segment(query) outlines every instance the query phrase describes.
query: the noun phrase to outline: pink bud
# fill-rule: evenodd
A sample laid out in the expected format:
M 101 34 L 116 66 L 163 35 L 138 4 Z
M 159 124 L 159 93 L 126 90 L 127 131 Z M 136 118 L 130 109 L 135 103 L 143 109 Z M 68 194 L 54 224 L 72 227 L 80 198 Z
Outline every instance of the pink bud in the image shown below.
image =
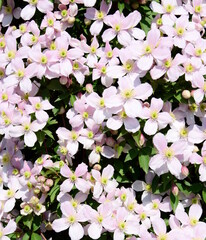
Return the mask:
M 92 84 L 86 84 L 86 90 L 88 93 L 92 93 L 93 92 L 93 88 Z
M 143 107 L 145 107 L 149 108 L 150 106 L 151 105 L 147 102 L 144 102 L 143 105 Z
M 64 76 L 61 76 L 60 78 L 60 82 L 62 85 L 66 85 L 68 82 L 68 78 Z
M 47 179 L 45 185 L 51 187 L 53 186 L 53 180 L 51 179 Z
M 181 173 L 186 177 L 189 175 L 189 171 L 187 167 L 183 165 L 181 169 Z
M 46 178 L 43 176 L 39 176 L 37 180 L 37 181 L 42 183 L 45 182 Z
M 191 96 L 194 97 L 194 90 L 191 91 Z
M 172 187 L 172 192 L 174 196 L 177 196 L 179 192 L 179 189 L 178 188 L 174 183 Z
M 43 193 L 48 192 L 50 189 L 50 187 L 45 185 L 42 185 L 41 190 Z
M 111 137 L 108 137 L 106 140 L 106 144 L 111 147 L 114 147 L 115 143 L 116 144 L 115 140 Z
M 73 24 L 75 21 L 75 17 L 71 17 L 71 15 L 68 19 L 68 23 L 71 24 Z
M 143 134 L 140 135 L 140 139 L 139 143 L 141 147 L 145 144 L 145 138 Z
M 101 169 L 101 165 L 99 164 L 95 164 L 93 167 L 93 169 L 100 171 Z
M 77 92 L 77 96 L 80 100 L 83 94 L 80 92 L 78 94 Z
M 183 98 L 185 99 L 189 99 L 191 96 L 191 94 L 189 90 L 183 90 L 182 95 Z

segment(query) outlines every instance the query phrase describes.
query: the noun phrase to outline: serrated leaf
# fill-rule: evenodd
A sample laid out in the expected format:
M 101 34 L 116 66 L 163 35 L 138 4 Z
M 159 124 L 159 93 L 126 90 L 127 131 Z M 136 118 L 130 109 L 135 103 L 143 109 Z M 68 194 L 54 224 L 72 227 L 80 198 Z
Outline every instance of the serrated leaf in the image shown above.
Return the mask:
M 31 238 L 31 240 L 42 240 L 42 238 L 39 234 L 35 233 L 32 233 Z
M 179 197 L 178 196 L 174 196 L 172 192 L 170 194 L 170 203 L 173 210 L 175 212 L 176 209 L 179 201 Z

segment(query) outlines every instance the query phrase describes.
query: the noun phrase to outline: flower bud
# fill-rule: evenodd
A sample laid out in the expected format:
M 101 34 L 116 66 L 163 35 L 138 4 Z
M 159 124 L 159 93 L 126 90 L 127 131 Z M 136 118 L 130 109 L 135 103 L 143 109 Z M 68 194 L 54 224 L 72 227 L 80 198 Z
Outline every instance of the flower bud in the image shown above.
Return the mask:
M 194 145 L 193 152 L 198 152 L 199 150 L 199 148 L 198 147 Z
M 101 165 L 99 164 L 95 164 L 93 167 L 93 169 L 100 171 L 101 169 Z
M 37 196 L 40 192 L 40 189 L 39 188 L 35 188 L 34 191 L 34 192 Z
M 88 26 L 91 24 L 91 20 L 86 18 L 84 20 L 85 25 Z
M 62 85 L 66 85 L 68 82 L 68 78 L 64 76 L 61 76 L 60 78 L 60 82 Z
M 177 196 L 179 192 L 179 189 L 178 188 L 174 183 L 172 187 L 172 192 L 174 196 Z
M 106 140 L 106 144 L 111 147 L 114 147 L 116 142 L 115 141 L 112 137 L 108 137 Z
M 183 98 L 185 99 L 189 99 L 191 96 L 191 94 L 189 90 L 183 90 L 182 95 Z
M 47 179 L 45 185 L 51 187 L 53 186 L 53 180 L 51 179 Z
M 29 202 L 34 205 L 38 204 L 39 200 L 40 199 L 35 196 L 32 196 L 32 197 Z
M 80 92 L 78 93 L 77 94 L 77 98 L 81 99 L 81 98 L 83 94 Z
M 41 191 L 44 193 L 49 191 L 50 189 L 50 187 L 45 185 L 42 185 L 41 187 Z
M 189 175 L 189 171 L 187 167 L 183 165 L 181 169 L 181 173 L 186 177 Z
M 37 180 L 39 182 L 44 183 L 46 179 L 44 176 L 39 176 Z
M 145 144 L 145 138 L 143 134 L 141 132 L 139 143 L 141 147 Z
M 86 84 L 86 90 L 88 93 L 92 93 L 93 92 L 93 88 L 92 84 Z
M 137 8 L 138 10 L 139 4 L 137 3 L 133 3 L 132 6 L 132 8 L 136 10 Z
M 65 113 L 65 108 L 62 106 L 61 106 L 59 111 L 58 114 L 59 115 L 61 115 Z
M 67 21 L 68 21 L 69 24 L 73 24 L 75 21 L 75 17 L 72 17 L 70 16 Z

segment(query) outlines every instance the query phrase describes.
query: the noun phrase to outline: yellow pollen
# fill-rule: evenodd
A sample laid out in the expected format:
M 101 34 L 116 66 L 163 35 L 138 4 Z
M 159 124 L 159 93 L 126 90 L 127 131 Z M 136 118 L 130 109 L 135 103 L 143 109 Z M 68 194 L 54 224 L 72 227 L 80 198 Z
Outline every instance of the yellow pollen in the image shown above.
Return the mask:
M 149 184 L 148 183 L 145 187 L 146 191 L 151 191 L 151 185 Z
M 127 117 L 127 115 L 125 111 L 121 111 L 120 116 L 122 119 L 128 118 Z
M 3 165 L 8 164 L 10 162 L 10 158 L 9 154 L 4 154 L 2 158 L 2 161 Z
M 103 98 L 101 98 L 99 102 L 100 107 L 103 107 L 101 108 L 105 107 L 105 102 Z
M 39 157 L 36 162 L 40 165 L 44 164 L 43 163 L 43 158 L 41 157 Z
M 125 63 L 124 67 L 128 72 L 132 70 L 133 66 L 133 64 L 130 60 L 130 62 L 126 62 L 126 65 Z
M 119 229 L 124 230 L 126 226 L 126 223 L 124 222 L 120 222 L 118 225 Z
M 36 43 L 38 41 L 38 37 L 34 35 L 31 37 L 31 39 L 32 43 Z
M 91 139 L 95 136 L 94 135 L 92 131 L 89 131 L 88 134 L 88 138 Z
M 31 172 L 27 171 L 26 172 L 25 170 L 24 175 L 26 179 L 30 178 L 31 174 Z
M 0 78 L 4 77 L 5 73 L 4 75 L 4 70 L 2 69 L 0 69 Z
M 66 17 L 68 14 L 67 10 L 65 9 L 61 11 L 61 15 L 62 17 Z
M 180 133 L 181 137 L 185 137 L 183 138 L 187 137 L 188 133 L 187 129 L 186 128 L 182 128 L 184 129 L 181 129 Z
M 9 6 L 8 5 L 5 9 L 5 10 L 7 14 L 11 14 L 12 12 L 12 8 Z
M 15 57 L 15 52 L 11 50 L 9 52 L 8 50 L 7 57 L 10 59 L 14 59 Z
M 157 240 L 167 240 L 167 235 L 166 234 L 162 234 L 158 236 Z
M 24 208 L 24 212 L 28 213 L 31 209 L 32 208 L 28 205 L 27 204 Z
M 0 42 L 0 48 L 4 48 L 6 45 L 5 41 L 3 40 L 1 41 Z
M 79 68 L 79 64 L 76 62 L 74 62 L 73 67 L 74 70 L 78 70 Z
M 24 125 L 24 129 L 25 131 L 29 131 L 30 130 L 30 126 L 31 125 L 28 124 Z
M 149 45 L 145 47 L 145 54 L 150 54 L 152 50 L 150 46 Z
M 112 58 L 113 54 L 113 51 L 108 51 L 106 55 L 107 55 L 107 58 Z
M 104 74 L 106 74 L 106 67 L 104 65 L 101 69 L 101 73 Z
M 166 68 L 170 68 L 171 66 L 171 62 L 172 64 L 171 60 L 166 60 L 164 63 L 164 64 Z
M 71 131 L 71 139 L 74 141 L 76 141 L 78 137 L 77 133 L 75 131 Z
M 189 106 L 189 110 L 193 112 L 196 112 L 198 108 L 198 106 L 194 103 L 190 105 Z
M 40 62 L 42 63 L 40 64 L 44 64 L 42 65 L 47 64 L 48 59 L 47 58 L 44 54 L 41 58 Z
M 195 11 L 196 13 L 200 13 L 202 9 L 201 5 L 199 5 L 195 7 Z
M 93 46 L 89 49 L 92 51 L 90 52 L 94 54 L 95 52 L 96 54 L 96 50 L 97 50 L 95 46 Z
M 129 211 L 133 211 L 135 207 L 135 203 L 132 203 L 128 205 L 127 208 Z
M 50 45 L 50 50 L 56 50 L 56 45 L 53 41 Z
M 15 168 L 14 170 L 13 168 L 12 174 L 14 175 L 18 175 L 19 174 L 19 170 Z
M 60 57 L 65 58 L 67 57 L 67 50 L 63 49 L 62 50 L 61 49 L 59 53 Z
M 160 19 L 157 19 L 156 24 L 159 26 L 163 25 L 162 24 L 162 18 L 158 18 Z
M 7 101 L 8 99 L 8 95 L 5 93 L 2 94 L 2 99 L 3 101 Z
M 167 13 L 171 13 L 173 11 L 174 7 L 172 5 L 168 4 L 165 8 L 165 9 Z
M 19 27 L 19 30 L 22 32 L 20 33 L 25 33 L 26 32 L 26 28 L 25 24 L 21 24 Z
M 100 223 L 104 222 L 103 221 L 103 219 L 102 215 L 100 215 L 97 217 L 97 221 Z
M 197 225 L 198 221 L 196 218 L 191 218 L 190 221 L 191 226 L 193 226 Z
M 12 198 L 14 195 L 14 191 L 10 189 L 11 190 L 7 190 L 7 196 L 8 198 Z
M 176 32 L 177 30 L 177 35 L 180 36 L 182 36 L 184 33 L 184 29 L 181 27 L 177 28 Z
M 83 112 L 83 114 L 82 115 L 84 119 L 88 119 L 89 115 L 88 112 Z
M 77 208 L 78 204 L 78 202 L 73 199 L 72 198 L 71 203 L 74 208 Z
M 42 108 L 42 104 L 40 102 L 35 104 L 35 108 L 36 110 L 40 110 Z
M 24 71 L 22 70 L 18 70 L 16 74 L 18 78 L 20 78 L 24 77 Z
M 198 47 L 195 51 L 195 55 L 199 57 L 200 56 L 202 55 L 202 50 L 199 48 Z
M 174 156 L 174 152 L 171 148 L 167 148 L 165 152 L 165 157 L 169 159 L 170 159 Z
M 30 0 L 29 4 L 30 3 L 32 5 L 36 5 L 38 2 L 38 0 Z
M 193 198 L 192 200 L 192 204 L 197 204 L 199 202 L 197 198 Z
M 54 20 L 50 18 L 50 19 L 47 20 L 48 26 L 52 27 L 54 24 Z
M 95 150 L 97 154 L 98 153 L 102 152 L 102 147 L 100 146 L 96 146 Z
M 122 94 L 124 98 L 129 99 L 133 97 L 133 92 L 134 94 L 133 90 L 128 90 L 130 89 L 126 90 L 122 93 Z
M 104 13 L 102 11 L 98 11 L 97 14 L 97 18 L 98 20 L 102 20 L 104 17 Z
M 66 147 L 62 146 L 60 148 L 60 153 L 65 156 L 65 154 L 66 156 L 68 151 Z
M 204 156 L 203 158 L 203 162 L 206 166 L 206 156 Z
M 71 181 L 74 182 L 75 182 L 77 178 L 75 174 L 72 174 L 70 177 Z
M 147 216 L 146 215 L 143 211 L 140 215 L 140 219 L 143 220 L 145 220 Z
M 123 193 L 120 198 L 121 198 L 121 199 L 123 202 L 126 201 L 127 197 L 126 193 Z
M 193 72 L 194 71 L 194 67 L 190 64 L 189 63 L 186 67 L 186 72 Z
M 4 120 L 5 125 L 7 125 L 7 126 L 11 124 L 11 121 L 7 116 Z
M 153 111 L 152 113 L 151 111 L 151 118 L 154 120 L 158 118 L 158 114 L 157 111 Z
M 76 220 L 75 216 L 72 215 L 68 217 L 68 222 L 72 224 L 73 224 Z
M 152 208 L 154 209 L 158 209 L 159 208 L 159 204 L 157 202 L 153 202 Z
M 121 30 L 120 25 L 118 24 L 116 24 L 114 28 L 115 31 L 118 32 Z

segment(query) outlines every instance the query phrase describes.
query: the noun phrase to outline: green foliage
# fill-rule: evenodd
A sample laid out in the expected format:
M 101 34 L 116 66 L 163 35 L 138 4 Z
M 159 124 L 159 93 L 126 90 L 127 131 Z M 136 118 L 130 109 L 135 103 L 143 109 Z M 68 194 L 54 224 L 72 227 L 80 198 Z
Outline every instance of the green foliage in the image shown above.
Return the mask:
M 171 191 L 170 196 L 170 203 L 174 212 L 175 212 L 176 209 L 179 201 L 179 197 L 174 195 L 173 194 Z

